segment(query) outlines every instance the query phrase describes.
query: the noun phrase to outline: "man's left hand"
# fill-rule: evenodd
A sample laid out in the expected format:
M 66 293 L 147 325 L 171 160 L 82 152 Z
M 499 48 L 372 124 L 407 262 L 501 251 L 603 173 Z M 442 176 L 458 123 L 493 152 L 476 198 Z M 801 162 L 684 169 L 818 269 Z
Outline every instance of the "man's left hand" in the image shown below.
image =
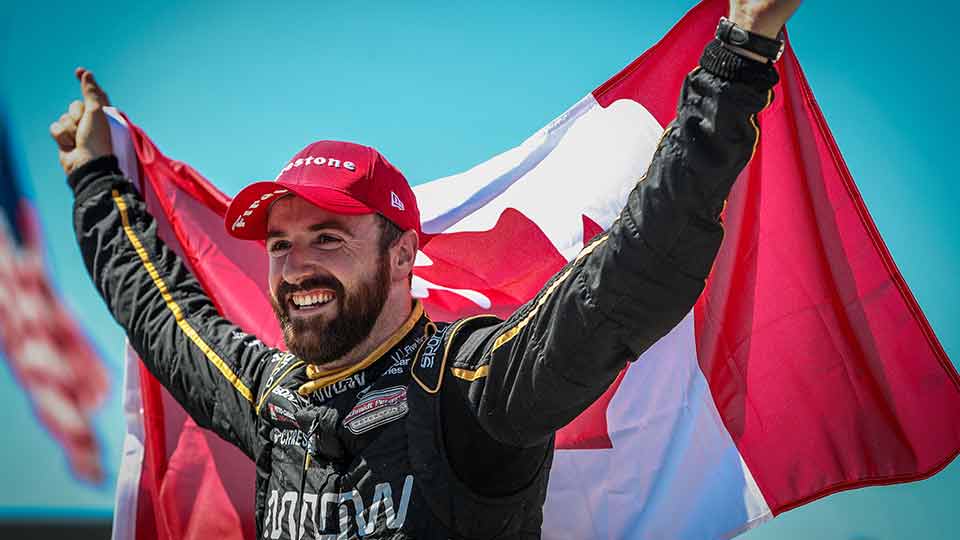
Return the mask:
M 730 20 L 739 26 L 751 32 L 775 39 L 787 21 L 799 7 L 801 0 L 730 0 Z

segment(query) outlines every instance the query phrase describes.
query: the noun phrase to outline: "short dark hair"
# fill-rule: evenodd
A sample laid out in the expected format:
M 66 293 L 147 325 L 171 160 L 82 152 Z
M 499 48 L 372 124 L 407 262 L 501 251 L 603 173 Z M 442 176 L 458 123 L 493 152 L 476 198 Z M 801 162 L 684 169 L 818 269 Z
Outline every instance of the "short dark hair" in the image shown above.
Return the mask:
M 379 246 L 381 254 L 386 253 L 389 248 L 402 236 L 403 232 L 397 225 L 382 215 L 380 214 L 376 214 L 380 228 L 380 239 Z

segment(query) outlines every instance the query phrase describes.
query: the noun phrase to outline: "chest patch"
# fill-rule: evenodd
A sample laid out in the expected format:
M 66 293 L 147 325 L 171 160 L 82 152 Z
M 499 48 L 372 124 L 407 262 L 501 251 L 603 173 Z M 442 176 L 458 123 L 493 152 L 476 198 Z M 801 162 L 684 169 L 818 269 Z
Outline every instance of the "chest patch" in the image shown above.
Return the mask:
M 270 419 L 277 424 L 284 424 L 290 427 L 297 428 L 299 427 L 293 412 L 281 406 L 268 402 L 267 404 L 267 408 Z
M 395 386 L 380 390 L 371 392 L 360 399 L 343 420 L 344 427 L 356 436 L 400 418 L 407 414 L 408 410 L 406 386 Z

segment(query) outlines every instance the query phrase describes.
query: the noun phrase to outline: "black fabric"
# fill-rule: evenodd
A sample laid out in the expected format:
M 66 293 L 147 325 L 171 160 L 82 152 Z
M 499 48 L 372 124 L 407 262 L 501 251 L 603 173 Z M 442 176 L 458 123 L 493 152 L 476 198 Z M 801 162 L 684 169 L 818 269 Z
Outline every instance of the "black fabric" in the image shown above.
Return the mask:
M 550 445 L 546 444 L 525 448 L 508 445 L 491 438 L 482 428 L 469 409 L 463 406 L 465 398 L 455 384 L 441 392 L 442 406 L 442 431 L 448 458 L 455 476 L 480 495 L 491 497 L 515 494 L 530 484 L 550 449 Z
M 491 318 L 460 320 L 443 339 L 450 343 L 425 390 L 412 376 L 410 363 L 419 348 L 420 358 L 442 358 L 424 346 L 430 324 L 424 316 L 396 345 L 367 367 L 304 398 L 295 392 L 306 379 L 305 366 L 291 354 L 269 348 L 222 317 L 182 260 L 157 237 L 157 225 L 139 194 L 120 173 L 114 157 L 102 157 L 79 168 L 68 180 L 75 193 L 74 224 L 83 259 L 95 285 L 147 368 L 198 423 L 242 449 L 256 464 L 257 537 L 290 538 L 295 508 L 303 508 L 304 535 L 339 534 L 348 538 L 466 538 L 481 532 L 495 538 L 537 538 L 555 434 L 601 395 L 623 367 L 676 325 L 690 310 L 702 290 L 723 235 L 718 215 L 735 179 L 750 158 L 758 135 L 754 117 L 768 102 L 776 76 L 771 67 L 730 58 L 711 44 L 704 53 L 702 67 L 685 78 L 676 120 L 669 125 L 645 176 L 634 186 L 618 219 L 560 272 L 535 297 L 505 321 Z M 153 278 L 130 240 L 136 238 L 156 272 Z M 302 424 L 319 418 L 316 436 L 307 440 Z M 488 516 L 502 516 L 503 529 L 484 521 Z M 303 476 L 307 451 L 313 456 Z M 156 279 L 170 292 L 166 300 Z
M 416 382 L 409 387 L 410 414 L 406 422 L 410 460 L 415 476 L 430 488 L 423 490 L 423 498 L 438 521 L 464 538 L 479 539 L 496 538 L 518 540 L 532 540 L 540 537 L 542 512 L 552 455 L 552 444 L 546 444 L 536 449 L 517 449 L 498 443 L 482 432 L 475 418 L 465 414 L 462 396 L 447 400 L 441 397 L 450 389 L 439 376 L 449 377 L 448 357 L 445 353 L 432 359 L 424 353 L 423 345 L 411 362 Z M 463 337 L 470 337 L 473 328 L 461 322 L 446 326 L 438 335 L 442 351 L 455 350 L 461 346 Z M 482 322 L 495 323 L 500 320 L 491 317 Z M 440 386 L 429 384 L 440 379 Z M 496 459 L 509 460 L 497 463 Z
M 743 56 L 725 47 L 721 41 L 714 39 L 707 46 L 701 58 L 700 63 L 703 68 L 722 78 L 738 82 L 754 83 L 761 87 L 772 87 L 780 79 L 772 65 L 773 64 L 760 62 Z

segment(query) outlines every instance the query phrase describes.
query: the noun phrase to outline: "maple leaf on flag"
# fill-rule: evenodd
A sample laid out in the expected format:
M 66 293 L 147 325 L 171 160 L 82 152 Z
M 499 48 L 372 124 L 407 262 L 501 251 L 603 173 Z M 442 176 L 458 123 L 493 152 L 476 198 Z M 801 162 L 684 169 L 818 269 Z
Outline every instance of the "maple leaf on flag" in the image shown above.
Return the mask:
M 772 102 L 756 119 L 763 129 L 754 155 L 731 194 L 724 214 L 725 238 L 704 293 L 684 320 L 627 368 L 603 397 L 559 433 L 544 511 L 543 538 L 728 538 L 802 504 L 841 490 L 924 478 L 940 470 L 960 452 L 960 380 L 877 234 L 789 44 L 776 67 L 781 79 Z M 462 173 L 416 186 L 425 232 L 432 237 L 415 266 L 413 290 L 436 319 L 452 319 L 479 312 L 506 315 L 529 298 L 619 212 L 630 189 L 642 176 L 665 127 L 674 119 L 680 87 L 729 5 L 723 0 L 707 0 L 697 5 L 654 47 L 522 143 Z M 144 413 L 131 429 L 143 446 L 143 455 L 121 476 L 118 517 L 135 508 L 116 538 L 174 539 L 253 532 L 253 467 L 243 455 L 195 425 L 141 365 L 128 364 L 140 383 L 129 391 L 142 399 Z M 115 139 L 130 143 L 119 152 L 127 174 L 136 180 L 165 242 L 182 255 L 222 314 L 269 345 L 279 344 L 279 334 L 263 283 L 267 263 L 250 244 L 229 237 L 221 224 L 229 199 L 189 166 L 164 156 L 141 129 L 115 113 Z M 281 507 L 276 524 L 294 516 Z M 158 534 L 154 523 L 171 525 Z

